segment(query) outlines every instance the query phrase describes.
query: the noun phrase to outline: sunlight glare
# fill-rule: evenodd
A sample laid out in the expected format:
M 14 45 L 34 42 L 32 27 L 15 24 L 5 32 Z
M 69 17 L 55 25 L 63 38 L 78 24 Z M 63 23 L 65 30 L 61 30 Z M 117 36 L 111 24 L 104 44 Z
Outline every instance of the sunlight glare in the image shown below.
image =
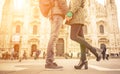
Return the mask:
M 105 1 L 106 0 L 97 0 L 100 4 L 104 5 Z
M 14 0 L 14 7 L 16 10 L 20 10 L 24 8 L 25 0 Z

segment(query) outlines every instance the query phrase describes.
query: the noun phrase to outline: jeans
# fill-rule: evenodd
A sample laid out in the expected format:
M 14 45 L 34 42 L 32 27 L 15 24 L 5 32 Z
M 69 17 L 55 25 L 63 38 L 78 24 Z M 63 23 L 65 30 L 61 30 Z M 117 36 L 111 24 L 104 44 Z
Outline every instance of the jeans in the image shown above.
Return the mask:
M 54 59 L 54 49 L 56 44 L 57 38 L 58 40 L 58 35 L 61 27 L 63 23 L 63 19 L 64 20 L 62 16 L 58 15 L 54 15 L 52 18 L 51 20 L 50 18 L 51 26 L 51 30 L 50 39 L 48 44 L 47 51 L 46 64 L 50 64 L 53 63 Z

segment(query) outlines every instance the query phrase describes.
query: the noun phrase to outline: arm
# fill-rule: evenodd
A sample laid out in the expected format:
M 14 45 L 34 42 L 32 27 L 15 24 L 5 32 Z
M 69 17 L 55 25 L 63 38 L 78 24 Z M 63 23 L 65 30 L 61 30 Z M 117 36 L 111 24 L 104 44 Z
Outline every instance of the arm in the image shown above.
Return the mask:
M 71 0 L 70 5 L 70 9 L 68 13 L 66 15 L 66 21 L 67 21 L 71 20 L 74 14 L 79 10 L 83 8 L 86 0 Z
M 86 0 L 71 0 L 71 5 L 69 6 L 71 6 L 70 10 L 73 14 L 81 8 L 83 8 Z
M 62 10 L 63 13 L 66 14 L 68 10 L 67 1 L 65 0 L 58 0 L 59 6 Z

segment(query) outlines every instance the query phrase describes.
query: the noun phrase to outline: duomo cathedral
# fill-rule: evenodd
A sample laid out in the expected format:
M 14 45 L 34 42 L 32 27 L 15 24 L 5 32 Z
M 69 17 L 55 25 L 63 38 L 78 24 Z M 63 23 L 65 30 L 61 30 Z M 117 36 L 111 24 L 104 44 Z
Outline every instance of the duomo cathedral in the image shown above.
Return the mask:
M 46 52 L 47 46 L 50 36 L 50 31 L 51 27 L 48 19 L 43 17 L 40 12 L 39 5 L 39 0 L 3 0 L 4 2 L 2 8 L 2 16 L 0 26 L 0 49 L 8 50 L 8 51 L 13 48 L 14 48 L 14 51 L 18 51 L 20 55 L 24 51 L 28 52 L 27 53 L 27 57 L 28 55 L 28 58 L 34 49 L 38 49 L 41 50 L 41 54 L 42 52 Z M 86 13 L 86 19 L 85 24 L 83 28 L 85 36 L 85 40 L 91 44 L 92 45 L 99 48 L 104 44 L 109 52 L 110 53 L 115 53 L 120 52 L 120 34 L 118 24 L 117 14 L 117 10 L 115 2 L 115 0 L 106 0 L 105 4 L 104 5 L 99 3 L 97 0 L 86 0 L 86 7 L 85 5 Z M 78 44 L 70 39 L 70 27 L 67 25 L 63 24 L 61 29 L 57 43 L 55 47 L 55 52 L 56 56 L 62 56 L 63 54 L 72 52 L 75 58 L 76 56 L 78 55 L 76 54 L 80 52 L 79 48 L 80 48 L 79 44 Z

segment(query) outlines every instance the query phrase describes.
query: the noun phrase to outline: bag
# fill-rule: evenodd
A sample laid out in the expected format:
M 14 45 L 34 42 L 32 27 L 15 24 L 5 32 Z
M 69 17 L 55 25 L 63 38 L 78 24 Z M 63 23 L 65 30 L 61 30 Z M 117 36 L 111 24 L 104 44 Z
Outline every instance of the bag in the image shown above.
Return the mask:
M 46 17 L 47 17 L 50 10 L 53 6 L 54 1 L 53 3 L 54 0 L 39 0 L 39 4 L 40 10 L 43 16 Z

